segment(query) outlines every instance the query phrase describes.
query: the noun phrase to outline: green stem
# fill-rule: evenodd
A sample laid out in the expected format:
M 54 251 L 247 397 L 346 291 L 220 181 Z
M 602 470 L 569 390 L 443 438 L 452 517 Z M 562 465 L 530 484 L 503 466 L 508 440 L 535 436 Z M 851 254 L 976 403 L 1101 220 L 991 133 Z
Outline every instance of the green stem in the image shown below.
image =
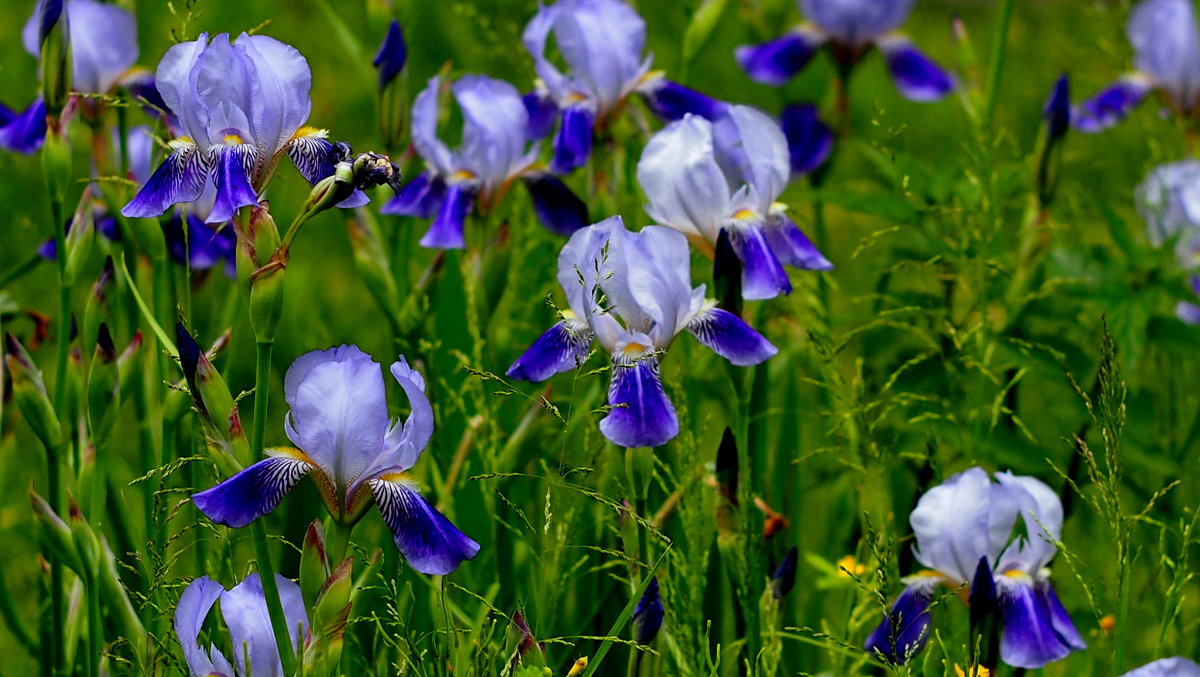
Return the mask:
M 1000 9 L 999 21 L 997 23 L 990 64 L 990 68 L 985 121 L 989 127 L 992 123 L 997 102 L 999 86 L 1004 67 L 1009 25 L 1016 0 L 1003 0 Z
M 354 528 L 354 524 L 347 524 L 340 521 L 331 519 L 329 523 L 331 528 L 327 529 L 326 545 L 330 566 L 336 568 L 346 557 L 351 534 Z
M 97 675 L 100 658 L 103 652 L 103 624 L 100 603 L 98 564 L 94 568 L 86 583 L 88 614 L 88 655 L 86 659 L 86 674 L 91 675 Z
M 56 340 L 55 387 L 52 406 L 59 417 L 63 418 L 68 387 L 66 372 L 71 330 L 70 288 L 67 283 L 67 252 L 62 201 L 57 190 L 52 186 L 50 190 L 51 221 L 55 239 L 59 279 L 59 314 Z M 63 568 L 57 557 L 50 557 L 51 575 L 51 651 L 53 675 L 64 672 L 63 659 L 65 654 L 62 633 L 64 626 Z M 60 448 L 47 445 L 48 487 L 48 501 L 55 511 L 61 511 L 62 492 L 61 487 Z M 68 444 L 69 435 L 63 434 L 62 446 Z

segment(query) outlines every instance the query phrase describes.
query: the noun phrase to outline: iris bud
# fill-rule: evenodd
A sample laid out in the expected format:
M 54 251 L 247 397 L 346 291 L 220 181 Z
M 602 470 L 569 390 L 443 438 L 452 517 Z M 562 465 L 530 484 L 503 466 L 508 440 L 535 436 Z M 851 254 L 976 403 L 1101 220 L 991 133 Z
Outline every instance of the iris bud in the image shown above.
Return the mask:
M 314 608 L 311 629 L 313 640 L 304 652 L 305 672 L 312 671 L 316 674 L 329 674 L 339 661 L 344 641 L 344 634 L 351 607 L 350 599 L 353 588 L 351 574 L 352 558 L 347 558 L 336 567 L 325 582 L 317 598 Z
M 39 27 L 40 61 L 43 97 L 49 117 L 57 119 L 67 104 L 72 86 L 72 60 L 65 0 L 47 0 L 40 5 Z
M 119 400 L 119 378 L 116 351 L 111 335 L 106 324 L 101 323 L 99 330 L 98 337 L 87 380 L 87 417 L 88 427 L 93 441 L 99 443 L 106 439 L 115 423 Z
M 181 323 L 176 323 L 176 339 L 180 360 L 194 405 L 199 414 L 209 449 L 215 452 L 214 457 L 226 473 L 232 474 L 248 463 L 249 453 L 235 403 L 227 385 L 196 342 Z
M 29 354 L 16 338 L 9 334 L 6 339 L 7 345 L 6 365 L 10 376 L 13 398 L 19 410 L 37 437 L 48 447 L 56 447 L 60 444 L 62 435 L 60 423 L 46 390 L 42 375 L 33 362 Z
M 282 311 L 284 274 L 286 267 L 286 252 L 280 248 L 280 237 L 275 223 L 269 212 L 269 205 L 262 203 L 252 210 L 247 231 L 239 238 L 237 250 L 239 283 L 247 300 L 250 311 L 251 323 L 258 343 L 273 343 Z
M 649 644 L 655 638 L 663 623 L 664 612 L 657 578 L 652 578 L 644 593 L 635 608 L 632 619 L 634 641 L 643 645 Z
M 82 577 L 85 571 L 81 561 L 72 530 L 58 515 L 50 504 L 38 494 L 31 493 L 30 498 L 36 520 L 41 527 L 41 534 L 45 545 L 54 558 L 66 565 Z
M 95 229 L 92 208 L 86 192 L 73 218 L 66 236 L 66 247 L 67 253 L 64 282 L 69 287 L 74 285 L 81 271 L 87 263 L 95 237 Z
M 323 529 L 319 520 L 314 520 L 310 525 L 305 535 L 301 552 L 299 575 L 299 583 L 306 608 L 314 608 L 317 598 L 329 575 L 329 568 Z
M 98 340 L 99 326 L 111 318 L 110 300 L 114 289 L 115 276 L 112 258 L 108 257 L 100 274 L 92 287 L 83 316 L 81 339 L 81 345 L 92 345 Z

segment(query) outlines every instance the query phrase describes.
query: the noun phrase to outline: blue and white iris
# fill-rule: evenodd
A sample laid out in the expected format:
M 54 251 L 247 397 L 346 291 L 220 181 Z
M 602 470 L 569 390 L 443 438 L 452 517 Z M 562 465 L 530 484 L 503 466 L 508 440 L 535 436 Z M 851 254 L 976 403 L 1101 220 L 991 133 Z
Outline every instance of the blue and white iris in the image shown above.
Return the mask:
M 409 473 L 432 437 L 434 419 L 422 376 L 402 358 L 389 369 L 410 400 L 411 414 L 403 423 L 389 421 L 383 377 L 379 365 L 353 345 L 304 354 L 291 365 L 285 379 L 285 398 L 290 407 L 284 430 L 297 448 L 267 449 L 269 458 L 246 468 L 224 482 L 192 497 L 197 507 L 214 522 L 232 527 L 241 527 L 272 511 L 304 475 L 312 475 L 333 517 L 351 524 L 362 516 L 373 500 L 393 533 L 396 546 L 415 570 L 430 574 L 448 574 L 479 551 L 479 545 L 464 534 L 423 497 Z
M 688 330 L 702 343 L 737 366 L 760 364 L 778 350 L 742 320 L 705 299 L 705 286 L 691 287 L 688 245 L 684 236 L 666 227 L 649 226 L 638 232 L 627 231 L 621 217 L 613 217 L 575 232 L 558 258 L 558 279 L 568 299 L 569 310 L 562 311 L 562 319 L 547 331 L 507 370 L 508 377 L 537 382 L 578 366 L 589 354 L 593 342 L 598 342 L 611 358 L 612 376 L 607 403 L 612 407 L 600 424 L 601 432 L 613 443 L 628 447 L 660 446 L 679 434 L 677 415 L 659 379 L 659 361 L 680 331 Z

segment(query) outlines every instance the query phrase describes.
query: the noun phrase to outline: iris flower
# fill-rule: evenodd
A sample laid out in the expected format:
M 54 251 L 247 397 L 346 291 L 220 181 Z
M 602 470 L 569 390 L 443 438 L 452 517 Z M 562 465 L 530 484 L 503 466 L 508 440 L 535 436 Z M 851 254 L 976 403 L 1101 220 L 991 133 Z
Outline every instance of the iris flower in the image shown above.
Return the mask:
M 940 100 L 955 88 L 951 76 L 917 48 L 908 38 L 895 32 L 910 13 L 917 0 L 799 0 L 800 12 L 809 20 L 781 37 L 759 45 L 738 47 L 735 51 L 736 60 L 753 80 L 775 86 L 782 86 L 803 69 L 822 47 L 827 47 L 843 73 L 849 72 L 874 46 L 883 54 L 894 84 L 901 95 L 910 100 L 921 102 Z
M 1135 192 L 1137 210 L 1147 225 L 1147 237 L 1152 245 L 1159 247 L 1171 241 L 1175 242 L 1176 261 L 1183 270 L 1200 271 L 1200 161 L 1189 160 L 1155 167 Z M 1187 324 L 1200 325 L 1200 306 L 1193 302 L 1179 301 L 1176 306 L 1176 315 Z M 1200 298 L 1200 274 L 1190 276 L 1189 285 L 1194 293 Z
M 1189 659 L 1181 657 L 1173 657 L 1157 660 L 1124 674 L 1122 677 L 1200 677 L 1200 665 Z
M 954 588 L 971 583 L 982 559 L 992 573 L 1004 627 L 1000 642 L 1000 658 L 1010 666 L 1036 669 L 1087 647 L 1051 586 L 1047 567 L 1056 552 L 1054 544 L 1060 537 L 1064 511 L 1056 493 L 1041 481 L 1031 477 L 996 472 L 994 484 L 986 471 L 977 467 L 955 475 L 923 495 L 909 518 L 917 540 L 914 556 L 926 569 L 905 579 L 907 587 L 894 604 L 892 611 L 866 641 L 866 648 L 901 662 L 923 647 L 929 633 L 929 607 L 935 587 L 942 583 Z
M 285 152 L 312 185 L 331 174 L 339 151 L 327 139 L 328 131 L 304 126 L 310 112 L 311 73 L 306 59 L 295 49 L 269 36 L 242 34 L 232 43 L 228 34 L 218 34 L 209 44 L 208 35 L 170 47 L 157 68 L 156 87 L 185 134 L 168 143 L 172 151 L 122 212 L 126 217 L 153 217 L 163 214 L 172 204 L 196 202 L 210 183 L 216 188 L 215 200 L 206 222 L 219 223 L 232 219 L 239 208 L 255 205 Z M 358 190 L 339 206 L 362 206 L 368 199 Z
M 662 626 L 665 613 L 660 593 L 660 587 L 657 577 L 651 579 L 644 593 L 637 603 L 631 620 L 633 629 L 634 640 L 638 645 L 649 645 L 657 635 Z
M 651 110 L 664 119 L 677 119 L 687 112 L 710 115 L 718 115 L 723 105 L 698 92 L 666 80 L 661 72 L 651 71 L 652 57 L 643 55 L 646 36 L 646 24 L 633 8 L 620 0 L 561 0 L 552 5 L 542 6 L 527 25 L 523 37 L 524 45 L 533 58 L 536 72 L 546 95 L 561 111 L 561 121 L 554 145 L 554 157 L 551 167 L 556 173 L 566 173 L 586 163 L 591 150 L 594 130 L 603 130 L 616 118 L 629 96 L 636 92 L 642 94 Z M 546 57 L 546 48 L 552 33 L 567 69 L 564 73 Z
M 637 177 L 649 201 L 645 211 L 657 222 L 682 232 L 701 251 L 712 257 L 720 233 L 724 229 L 743 267 L 743 295 L 748 299 L 766 299 L 792 291 L 784 265 L 809 270 L 829 270 L 833 266 L 786 215 L 786 207 L 775 201 L 787 186 L 791 165 L 787 141 L 777 122 L 757 110 L 743 106 L 733 106 L 714 123 L 692 114 L 663 128 L 648 141 L 637 168 Z
M 214 523 L 240 528 L 275 509 L 283 498 L 305 475 L 312 475 L 332 516 L 349 525 L 361 518 L 373 500 L 394 535 L 395 544 L 414 570 L 429 574 L 448 574 L 479 551 L 479 545 L 460 531 L 419 493 L 415 480 L 408 474 L 431 439 L 434 421 L 423 378 L 401 357 L 389 370 L 408 396 L 411 412 L 405 423 L 389 421 L 384 382 L 379 365 L 353 345 L 307 353 L 294 362 L 285 376 L 285 398 L 291 410 L 284 424 L 288 438 L 299 448 L 267 449 L 268 458 L 247 468 L 217 486 L 192 496 L 194 504 Z
M 63 5 L 67 17 L 72 56 L 73 91 L 90 94 L 107 94 L 119 83 L 138 77 L 132 69 L 138 57 L 136 22 L 132 13 L 118 5 L 90 0 L 67 0 Z M 24 111 L 16 112 L 0 105 L 0 147 L 13 152 L 31 153 L 41 147 L 46 131 L 46 107 L 39 96 Z M 22 44 L 33 57 L 39 56 L 39 21 L 42 7 L 40 1 L 22 29 Z
M 174 628 L 181 645 L 190 675 L 197 677 L 285 677 L 268 613 L 267 604 L 259 574 L 255 572 L 227 592 L 220 583 L 205 576 L 192 581 L 180 597 L 175 613 Z M 292 637 L 293 651 L 298 647 L 298 642 L 310 628 L 300 588 L 294 581 L 275 575 L 280 598 L 290 635 L 301 628 L 301 635 Z M 200 632 L 213 606 L 219 599 L 222 618 L 228 630 L 235 659 L 233 665 L 214 644 L 204 649 L 198 642 Z
M 1097 132 L 1112 126 L 1124 118 L 1154 90 L 1161 91 L 1174 114 L 1193 119 L 1200 111 L 1200 36 L 1197 31 L 1195 11 L 1191 0 L 1145 0 L 1133 9 L 1127 24 L 1127 34 L 1134 51 L 1134 71 L 1123 76 L 1088 100 L 1078 105 L 1072 115 L 1072 123 L 1082 132 Z
M 417 95 L 412 108 L 412 144 L 427 166 L 427 170 L 416 177 L 382 209 L 383 213 L 435 219 L 419 244 L 432 248 L 461 248 L 465 246 L 464 221 L 474 207 L 486 214 L 497 206 L 516 180 L 522 179 L 528 189 L 540 221 L 550 231 L 566 235 L 587 224 L 587 207 L 561 181 L 545 172 L 537 163 L 538 144 L 530 133 L 529 114 L 517 89 L 507 82 L 480 75 L 468 75 L 458 79 L 451 88 L 463 116 L 462 144 L 453 152 L 438 136 L 440 77 L 431 78 L 426 88 Z
M 602 433 L 612 442 L 625 447 L 660 446 L 679 434 L 676 412 L 659 379 L 659 360 L 679 333 L 685 330 L 737 367 L 758 364 L 775 354 L 778 349 L 742 320 L 705 299 L 705 286 L 691 287 L 689 253 L 685 237 L 662 226 L 649 226 L 636 233 L 628 231 L 619 215 L 577 231 L 566 244 L 558 258 L 558 279 L 568 299 L 569 310 L 562 311 L 562 319 L 548 330 L 507 370 L 508 377 L 537 382 L 573 368 L 587 358 L 594 340 L 611 356 L 612 378 L 607 397 L 611 409 L 599 425 Z

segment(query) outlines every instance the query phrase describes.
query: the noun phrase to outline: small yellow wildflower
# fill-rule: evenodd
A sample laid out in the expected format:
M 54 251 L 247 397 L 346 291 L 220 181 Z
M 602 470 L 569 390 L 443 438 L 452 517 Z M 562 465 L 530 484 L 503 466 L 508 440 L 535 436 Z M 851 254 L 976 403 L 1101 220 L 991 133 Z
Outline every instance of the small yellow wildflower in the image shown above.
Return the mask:
M 584 656 L 577 659 L 568 673 L 567 677 L 576 677 L 582 674 L 588 665 L 588 657 Z

